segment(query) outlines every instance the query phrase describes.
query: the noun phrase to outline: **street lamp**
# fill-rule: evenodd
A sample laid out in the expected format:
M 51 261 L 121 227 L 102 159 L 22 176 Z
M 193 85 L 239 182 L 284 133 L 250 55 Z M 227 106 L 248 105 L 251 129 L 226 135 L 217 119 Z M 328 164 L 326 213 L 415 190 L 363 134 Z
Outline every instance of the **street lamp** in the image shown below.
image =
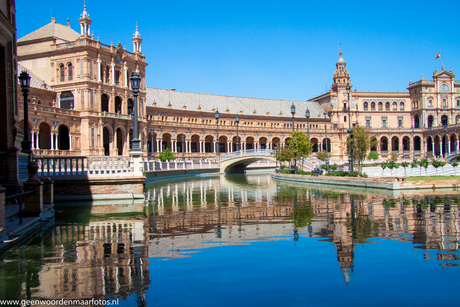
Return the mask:
M 185 135 L 181 135 L 181 139 L 182 145 L 181 143 L 182 151 L 182 157 L 185 164 L 185 148 L 184 143 L 185 139 Z
M 239 136 L 238 131 L 239 123 L 240 119 L 238 114 L 236 114 L 235 120 L 237 127 L 237 132 L 236 147 L 236 151 L 239 151 L 239 144 L 240 146 L 239 140 Z
M 137 100 L 139 92 L 140 85 L 141 79 L 138 72 L 133 72 L 131 75 L 130 82 L 131 80 L 131 85 L 134 97 L 134 104 L 133 109 L 134 107 L 133 114 L 134 112 L 133 129 L 132 150 L 132 151 L 137 152 L 141 151 L 140 147 L 140 143 L 138 129 L 138 113 Z
M 307 133 L 308 137 L 310 137 L 309 130 L 309 124 L 310 112 L 308 108 L 307 108 L 305 116 L 306 116 L 307 120 Z
M 350 94 L 351 88 L 350 83 L 347 83 L 346 89 L 348 100 L 348 115 L 349 129 L 346 131 L 349 133 L 350 137 L 350 142 L 349 155 L 350 153 L 349 160 L 349 171 L 352 172 L 353 172 L 353 131 L 351 125 L 350 103 Z
M 326 169 L 328 173 L 329 171 L 329 166 L 328 151 L 328 147 L 327 130 L 327 114 L 328 113 L 324 112 L 325 124 L 325 139 L 326 155 Z
M 24 138 L 21 144 L 22 152 L 29 154 L 28 160 L 31 161 L 32 159 L 32 154 L 30 136 L 29 128 L 28 105 L 28 94 L 30 86 L 30 81 L 31 77 L 25 70 L 20 73 L 19 78 L 24 98 Z
M 294 104 L 293 102 L 291 106 L 292 122 L 292 130 L 294 134 L 294 126 L 295 125 L 294 121 L 294 117 L 296 109 Z M 296 174 L 296 157 L 294 157 L 294 171 Z M 294 137 L 294 136 L 293 134 L 293 139 Z
M 151 138 L 151 159 L 154 160 L 154 128 L 152 127 L 150 128 Z
M 445 136 L 445 144 L 444 149 L 445 147 L 444 153 L 444 157 L 447 158 L 448 146 L 447 141 L 448 143 L 448 136 L 447 132 L 448 134 L 447 127 L 448 127 L 447 124 L 444 126 Z
M 220 115 L 218 110 L 217 109 L 215 113 L 216 125 L 216 130 L 217 134 L 216 141 L 216 153 L 218 158 L 220 158 L 219 147 L 219 132 L 218 127 L 219 119 Z

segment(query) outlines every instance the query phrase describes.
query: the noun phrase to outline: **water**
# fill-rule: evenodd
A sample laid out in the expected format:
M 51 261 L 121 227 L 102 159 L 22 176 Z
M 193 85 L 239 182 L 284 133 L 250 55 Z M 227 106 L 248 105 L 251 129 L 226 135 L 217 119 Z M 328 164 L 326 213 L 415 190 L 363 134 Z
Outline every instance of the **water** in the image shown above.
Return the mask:
M 459 195 L 454 193 L 390 196 L 369 193 L 364 190 L 352 192 L 282 184 L 272 181 L 269 174 L 237 175 L 163 181 L 147 186 L 147 202 L 113 204 L 109 202 L 58 204 L 55 225 L 38 233 L 30 242 L 4 253 L 0 265 L 0 299 L 116 299 L 117 306 L 401 306 L 420 306 L 457 305 L 459 298 Z

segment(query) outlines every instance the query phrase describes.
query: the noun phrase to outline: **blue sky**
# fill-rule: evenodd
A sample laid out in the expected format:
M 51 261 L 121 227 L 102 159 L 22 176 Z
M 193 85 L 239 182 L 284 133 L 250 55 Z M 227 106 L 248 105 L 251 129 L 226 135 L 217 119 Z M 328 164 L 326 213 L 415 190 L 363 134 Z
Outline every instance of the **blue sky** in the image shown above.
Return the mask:
M 86 6 L 92 20 L 91 31 L 104 43 L 122 44 L 132 51 L 131 39 L 137 22 L 143 39 L 142 50 L 149 65 L 147 69 L 147 86 L 151 87 L 203 93 L 248 97 L 296 100 L 307 100 L 329 89 L 341 45 L 353 85 L 360 91 L 405 91 L 410 81 L 420 80 L 422 73 L 428 80 L 436 67 L 439 71 L 442 66 L 441 60 L 433 61 L 437 53 L 442 50 L 442 61 L 446 69 L 460 74 L 459 56 L 460 44 L 458 25 L 458 12 L 460 8 L 460 1 L 383 1 L 379 2 L 359 1 L 269 1 L 228 1 L 224 0 L 204 1 L 117 1 L 86 0 Z M 78 18 L 83 10 L 83 1 L 62 1 L 46 0 L 38 1 L 16 0 L 18 39 L 50 22 L 52 14 L 58 23 L 65 24 L 69 17 L 72 28 L 79 32 Z

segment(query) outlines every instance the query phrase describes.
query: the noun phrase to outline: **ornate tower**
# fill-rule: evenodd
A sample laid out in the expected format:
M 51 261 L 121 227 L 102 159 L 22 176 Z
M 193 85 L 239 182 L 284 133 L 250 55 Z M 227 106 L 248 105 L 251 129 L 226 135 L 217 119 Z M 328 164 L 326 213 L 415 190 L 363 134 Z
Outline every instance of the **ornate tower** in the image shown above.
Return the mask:
M 136 53 L 142 53 L 141 51 L 141 47 L 142 39 L 140 34 L 138 30 L 138 26 L 136 21 L 136 30 L 134 34 L 133 35 L 132 42 L 133 40 L 133 52 Z
M 345 89 L 347 85 L 350 81 L 349 73 L 346 68 L 346 61 L 343 59 L 342 54 L 342 50 L 340 46 L 339 59 L 336 64 L 336 71 L 334 72 L 332 89 L 333 91 L 337 91 L 339 89 Z
M 88 17 L 90 17 L 86 9 L 86 4 L 84 4 L 84 9 L 79 20 L 81 28 L 81 30 L 80 35 L 82 36 L 91 37 L 90 32 L 90 27 L 92 20 Z

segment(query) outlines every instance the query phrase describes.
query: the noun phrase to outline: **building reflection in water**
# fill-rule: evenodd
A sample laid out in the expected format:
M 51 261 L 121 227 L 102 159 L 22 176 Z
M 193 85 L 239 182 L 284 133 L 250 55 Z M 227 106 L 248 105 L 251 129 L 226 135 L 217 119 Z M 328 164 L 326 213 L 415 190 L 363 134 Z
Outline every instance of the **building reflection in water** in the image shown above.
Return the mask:
M 454 205 L 450 205 L 456 199 L 456 195 L 425 196 L 405 195 L 398 197 L 385 196 L 363 192 L 354 192 L 350 194 L 324 189 L 310 189 L 304 186 L 291 186 L 271 181 L 270 176 L 248 175 L 243 179 L 239 177 L 225 176 L 181 182 L 170 182 L 151 186 L 147 192 L 147 198 L 150 214 L 149 218 L 150 230 L 150 238 L 149 257 L 168 259 L 187 257 L 202 249 L 216 246 L 249 244 L 259 241 L 282 240 L 300 240 L 304 237 L 316 237 L 332 243 L 336 248 L 337 258 L 346 283 L 350 281 L 354 266 L 354 255 L 357 245 L 374 242 L 380 238 L 412 243 L 416 249 L 426 249 L 426 259 L 436 258 L 442 266 L 458 266 L 459 215 L 458 200 Z M 179 206 L 180 201 L 184 203 L 182 216 Z
M 404 195 L 396 198 L 363 192 L 344 193 L 337 191 L 282 184 L 272 181 L 270 175 L 220 176 L 189 180 L 160 182 L 147 186 L 145 202 L 115 205 L 101 203 L 78 207 L 73 204 L 57 213 L 57 225 L 42 233 L 30 243 L 13 249 L 3 255 L 3 261 L 0 265 L 0 299 L 26 298 L 41 299 L 68 299 L 117 298 L 134 300 L 137 306 L 147 306 L 144 296 L 150 282 L 148 262 L 188 257 L 206 248 L 229 245 L 248 245 L 263 241 L 285 240 L 297 246 L 303 240 L 314 238 L 334 247 L 338 261 L 337 270 L 341 270 L 346 284 L 352 281 L 353 269 L 361 264 L 355 260 L 355 255 L 363 245 L 383 239 L 413 244 L 414 248 L 424 250 L 424 257 L 443 266 L 458 266 L 459 212 L 458 195 L 440 195 L 422 196 Z
M 138 306 L 145 306 L 144 295 L 149 283 L 148 234 L 145 228 L 146 224 L 142 214 L 144 206 L 143 202 L 127 205 L 100 204 L 62 209 L 62 211 L 72 211 L 68 216 L 75 214 L 76 218 L 67 218 L 48 232 L 44 232 L 27 245 L 13 249 L 5 255 L 7 260 L 15 263 L 15 256 L 23 260 L 15 265 L 24 266 L 23 270 L 4 265 L 1 271 L 5 274 L 2 279 L 6 284 L 6 275 L 17 280 L 18 285 L 25 279 L 24 285 L 16 289 L 10 294 L 5 293 L 1 296 L 5 298 L 22 292 L 21 298 L 34 299 L 103 299 L 118 298 L 125 299 L 131 294 L 137 294 Z M 139 215 L 128 215 L 117 213 L 121 211 L 132 212 L 139 212 Z M 82 214 L 78 211 L 88 211 Z M 5 284 L 6 289 L 11 286 Z

